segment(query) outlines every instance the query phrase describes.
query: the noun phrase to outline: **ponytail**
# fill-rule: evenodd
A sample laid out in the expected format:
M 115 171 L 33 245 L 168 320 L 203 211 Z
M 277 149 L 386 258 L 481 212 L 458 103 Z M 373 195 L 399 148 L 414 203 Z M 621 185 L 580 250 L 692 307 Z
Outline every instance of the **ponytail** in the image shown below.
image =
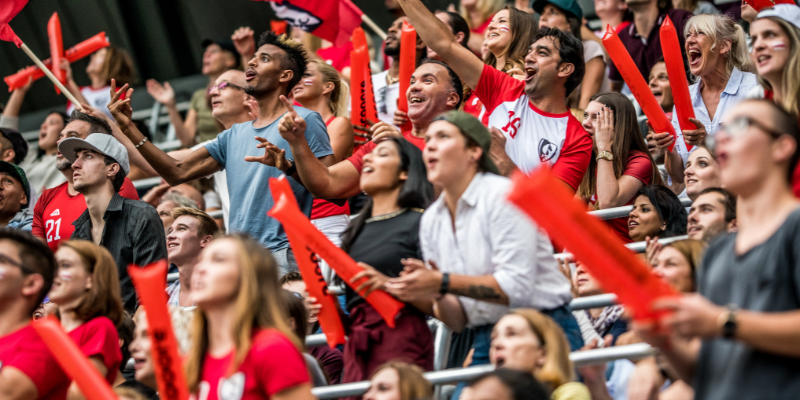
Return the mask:
M 334 83 L 334 88 L 330 93 L 330 97 L 328 101 L 328 105 L 331 112 L 337 117 L 342 116 L 346 116 L 349 99 L 349 87 L 340 77 L 338 71 L 328 64 L 320 61 L 311 61 L 317 64 L 318 69 L 322 76 L 322 80 L 323 84 L 330 83 Z

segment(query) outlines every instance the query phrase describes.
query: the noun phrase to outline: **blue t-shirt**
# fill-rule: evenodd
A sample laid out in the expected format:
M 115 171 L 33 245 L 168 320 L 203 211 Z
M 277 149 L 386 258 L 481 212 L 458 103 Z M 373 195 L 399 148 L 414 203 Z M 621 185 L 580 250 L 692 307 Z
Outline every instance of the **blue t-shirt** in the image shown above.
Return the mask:
M 278 126 L 282 116 L 268 126 L 261 128 L 255 128 L 252 121 L 234 125 L 218 135 L 216 140 L 208 143 L 205 147 L 213 158 L 227 170 L 227 180 L 230 200 L 229 231 L 234 232 L 245 232 L 273 251 L 280 250 L 288 247 L 288 240 L 280 223 L 266 214 L 274 206 L 269 187 L 269 179 L 283 175 L 279 169 L 258 163 L 244 161 L 245 156 L 262 156 L 265 150 L 255 147 L 259 142 L 255 140 L 255 135 L 264 138 L 281 149 L 285 150 L 287 159 L 292 159 L 291 151 L 288 143 L 279 135 Z M 307 125 L 305 137 L 312 151 L 318 158 L 333 154 L 324 122 L 319 114 L 301 107 L 294 107 L 299 116 L 305 120 Z M 310 215 L 313 199 L 309 191 L 292 178 L 288 178 L 299 206 L 306 216 Z

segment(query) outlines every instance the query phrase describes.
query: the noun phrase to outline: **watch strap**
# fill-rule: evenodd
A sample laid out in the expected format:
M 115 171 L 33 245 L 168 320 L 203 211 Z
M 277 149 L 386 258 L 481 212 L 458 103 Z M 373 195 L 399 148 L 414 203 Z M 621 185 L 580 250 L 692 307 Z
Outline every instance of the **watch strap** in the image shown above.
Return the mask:
M 450 277 L 449 273 L 443 273 L 442 275 L 442 279 L 440 288 L 439 293 L 443 295 L 449 292 Z

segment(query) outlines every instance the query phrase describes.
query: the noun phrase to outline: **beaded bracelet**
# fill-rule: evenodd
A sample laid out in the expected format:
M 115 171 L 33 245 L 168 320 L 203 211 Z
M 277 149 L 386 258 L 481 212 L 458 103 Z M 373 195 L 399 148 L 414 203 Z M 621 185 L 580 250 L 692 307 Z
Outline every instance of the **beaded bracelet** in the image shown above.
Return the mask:
M 144 144 L 147 140 L 146 136 L 139 144 L 135 145 L 136 150 L 137 149 Z

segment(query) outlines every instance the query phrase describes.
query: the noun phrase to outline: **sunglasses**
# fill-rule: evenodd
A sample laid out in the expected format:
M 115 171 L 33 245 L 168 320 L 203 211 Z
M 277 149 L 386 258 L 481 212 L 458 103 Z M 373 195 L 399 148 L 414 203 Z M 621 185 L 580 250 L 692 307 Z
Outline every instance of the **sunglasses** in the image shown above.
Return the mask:
M 245 90 L 243 87 L 227 82 L 223 82 L 218 85 L 213 85 L 208 88 L 207 93 L 210 95 L 216 88 L 219 92 L 226 88 L 229 87 L 244 91 Z

